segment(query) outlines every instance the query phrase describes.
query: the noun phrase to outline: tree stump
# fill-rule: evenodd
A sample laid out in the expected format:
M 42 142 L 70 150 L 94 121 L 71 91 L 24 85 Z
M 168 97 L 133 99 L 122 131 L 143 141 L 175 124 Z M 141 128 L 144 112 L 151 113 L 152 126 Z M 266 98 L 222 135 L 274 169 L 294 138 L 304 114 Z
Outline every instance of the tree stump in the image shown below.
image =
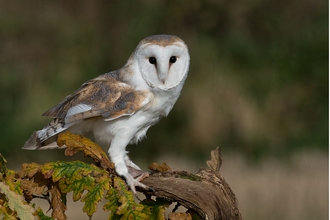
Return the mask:
M 197 214 L 201 219 L 216 220 L 222 220 L 233 219 L 238 220 L 242 218 L 238 208 L 237 199 L 222 175 L 220 174 L 221 160 L 221 152 L 219 148 L 211 152 L 211 160 L 207 161 L 208 169 L 201 168 L 195 175 L 186 171 L 172 170 L 165 164 L 161 165 L 154 165 L 148 168 L 155 172 L 149 174 L 151 175 L 140 182 L 154 189 L 154 191 L 148 191 L 148 192 L 141 190 L 146 196 L 157 196 L 173 202 L 177 202 L 188 209 L 188 211 Z

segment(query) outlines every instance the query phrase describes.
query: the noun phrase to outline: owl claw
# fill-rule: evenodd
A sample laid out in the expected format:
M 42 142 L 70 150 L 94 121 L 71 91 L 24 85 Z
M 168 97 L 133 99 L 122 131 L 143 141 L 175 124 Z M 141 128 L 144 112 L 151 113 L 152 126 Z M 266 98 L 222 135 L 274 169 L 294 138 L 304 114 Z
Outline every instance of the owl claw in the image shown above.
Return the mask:
M 134 179 L 132 175 L 129 174 L 125 176 L 126 182 L 130 189 L 134 194 L 136 194 L 136 190 L 135 187 L 140 187 L 146 190 L 152 190 L 151 188 L 145 185 L 140 182 L 141 181 L 145 178 L 149 176 L 149 173 L 145 172 L 141 174 L 141 175 Z

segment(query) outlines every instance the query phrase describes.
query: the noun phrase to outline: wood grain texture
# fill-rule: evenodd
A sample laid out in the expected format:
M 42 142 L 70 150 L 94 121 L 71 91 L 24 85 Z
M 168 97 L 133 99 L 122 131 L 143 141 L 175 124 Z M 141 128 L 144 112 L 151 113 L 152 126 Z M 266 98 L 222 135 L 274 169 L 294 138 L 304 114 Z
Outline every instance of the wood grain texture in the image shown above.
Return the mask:
M 202 219 L 215 220 L 225 220 L 229 219 L 238 220 L 243 219 L 239 211 L 237 199 L 224 178 L 220 173 L 210 168 L 208 169 L 201 169 L 195 174 L 184 171 L 177 170 L 175 171 L 171 170 L 160 173 L 153 173 L 148 177 L 141 181 L 144 184 L 154 189 L 154 192 L 148 191 L 149 192 L 140 191 L 147 195 L 151 195 L 163 198 L 173 202 L 178 202 L 189 210 L 194 212 L 199 215 Z M 216 151 L 221 152 L 218 148 Z

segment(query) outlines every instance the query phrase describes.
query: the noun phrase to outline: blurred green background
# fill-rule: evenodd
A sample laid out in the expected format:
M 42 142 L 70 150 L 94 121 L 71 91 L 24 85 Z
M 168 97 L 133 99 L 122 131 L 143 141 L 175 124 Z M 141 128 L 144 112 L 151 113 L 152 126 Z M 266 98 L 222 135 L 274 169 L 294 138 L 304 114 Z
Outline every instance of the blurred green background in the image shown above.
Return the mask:
M 0 97 L 1 101 L 0 116 L 0 151 L 8 160 L 9 165 L 19 167 L 22 162 L 32 161 L 43 162 L 61 158 L 59 151 L 36 152 L 22 151 L 21 147 L 33 131 L 41 128 L 50 120 L 41 116 L 43 112 L 56 104 L 86 81 L 106 72 L 121 68 L 142 38 L 156 34 L 173 34 L 182 38 L 189 47 L 191 58 L 189 75 L 180 98 L 169 116 L 148 131 L 147 138 L 137 145 L 128 147 L 131 158 L 149 163 L 163 155 L 186 159 L 197 165 L 203 164 L 212 149 L 219 145 L 225 155 L 238 155 L 256 166 L 271 157 L 288 164 L 302 152 L 315 152 L 321 159 L 315 160 L 315 169 L 327 171 L 328 149 L 328 1 L 298 0 L 287 1 L 279 0 L 250 0 L 218 1 L 214 0 L 178 1 L 171 0 L 119 1 L 10 1 L 0 0 Z M 249 215 L 245 204 L 241 204 L 246 219 L 264 219 L 261 215 Z M 321 213 L 320 220 L 326 213 L 326 208 L 314 213 Z M 326 171 L 322 180 L 328 183 L 328 175 Z M 321 160 L 326 161 L 321 168 L 316 165 Z M 328 201 L 325 197 L 321 203 L 327 205 Z

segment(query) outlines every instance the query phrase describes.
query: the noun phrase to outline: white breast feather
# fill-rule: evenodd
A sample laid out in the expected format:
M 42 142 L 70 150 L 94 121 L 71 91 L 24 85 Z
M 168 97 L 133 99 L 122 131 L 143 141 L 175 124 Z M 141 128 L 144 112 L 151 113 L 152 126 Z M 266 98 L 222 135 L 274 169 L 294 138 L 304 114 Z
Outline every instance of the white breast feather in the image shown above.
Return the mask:
M 84 135 L 92 132 L 97 143 L 106 143 L 110 147 L 108 151 L 111 159 L 115 163 L 116 171 L 120 176 L 124 176 L 127 183 L 133 192 L 135 192 L 135 186 L 147 187 L 132 177 L 128 170 L 127 165 L 133 165 L 138 168 L 126 155 L 126 146 L 130 143 L 136 143 L 145 136 L 149 127 L 155 124 L 163 117 L 167 116 L 178 98 L 188 73 L 190 59 L 187 47 L 181 39 L 175 36 L 167 35 L 155 35 L 142 40 L 125 65 L 121 69 L 104 74 L 83 84 L 76 92 L 66 98 L 58 105 L 43 114 L 55 118 L 48 125 L 33 134 L 23 147 L 25 149 L 39 149 L 56 148 L 56 135 L 66 130 Z

